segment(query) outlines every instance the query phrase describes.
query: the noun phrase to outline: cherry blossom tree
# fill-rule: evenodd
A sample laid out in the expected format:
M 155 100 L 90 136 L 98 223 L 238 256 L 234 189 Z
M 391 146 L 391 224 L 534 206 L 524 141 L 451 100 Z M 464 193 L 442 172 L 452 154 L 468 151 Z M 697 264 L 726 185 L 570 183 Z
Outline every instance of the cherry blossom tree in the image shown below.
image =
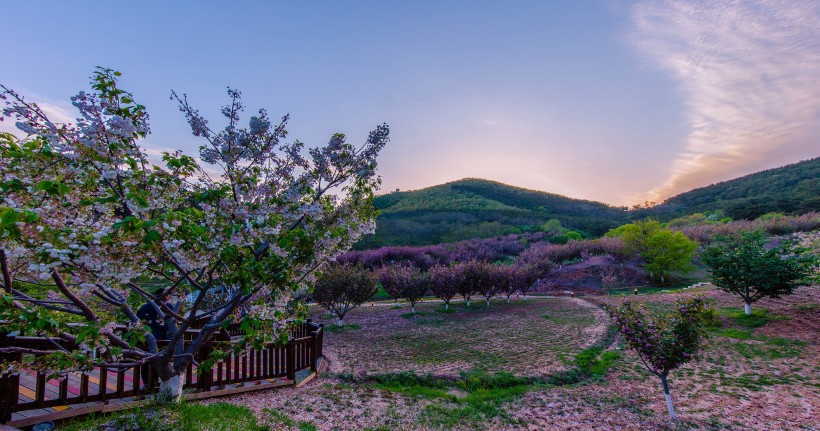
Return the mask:
M 71 100 L 81 115 L 73 125 L 52 122 L 40 107 L 2 85 L 3 120 L 12 121 L 27 136 L 0 135 L 0 264 L 3 276 L 3 294 L 0 309 L 3 330 L 47 337 L 55 348 L 38 351 L 16 347 L 0 348 L 5 353 L 20 351 L 37 354 L 27 367 L 87 371 L 100 364 L 115 370 L 151 364 L 160 380 L 160 391 L 168 400 L 180 399 L 186 366 L 198 359 L 203 347 L 222 326 L 241 321 L 245 334 L 236 349 L 287 339 L 289 319 L 303 315 L 304 306 L 284 307 L 313 281 L 315 273 L 374 227 L 373 195 L 380 182 L 376 174 L 376 156 L 389 139 L 387 125 L 378 126 L 359 149 L 348 143 L 342 134 L 333 135 L 327 145 L 307 150 L 302 142 L 285 143 L 287 116 L 274 122 L 263 109 L 249 119 L 247 128 L 240 126 L 241 94 L 228 89 L 230 103 L 222 109 L 227 125 L 215 131 L 183 95 L 172 94 L 196 136 L 203 140 L 198 159 L 179 151 L 164 153 L 160 164 L 152 161 L 140 145 L 149 132 L 148 114 L 131 93 L 119 88 L 119 72 L 100 68 L 92 78 L 92 92 L 81 92 Z M 129 295 L 150 304 L 162 317 L 170 339 L 160 344 L 132 309 Z M 183 335 L 196 322 L 206 322 L 191 341 L 183 343 Z M 149 292 L 148 283 L 164 285 L 167 302 Z M 202 300 L 215 288 L 227 293 L 214 305 Z M 33 288 L 49 291 L 45 298 L 32 293 Z M 3 371 L 23 364 L 3 363 Z
M 429 289 L 429 281 L 430 279 L 428 273 L 422 271 L 414 267 L 406 268 L 410 275 L 406 278 L 407 283 L 403 291 L 403 298 L 409 302 L 411 306 L 411 312 L 415 315 L 415 306 L 424 296 Z
M 626 298 L 619 307 L 605 307 L 614 320 L 616 327 L 629 346 L 633 348 L 647 369 L 661 380 L 670 418 L 673 422 L 677 418 L 668 385 L 668 376 L 670 372 L 697 357 L 707 336 L 704 326 L 706 307 L 704 300 L 700 295 L 686 300 L 678 299 L 674 310 L 655 316 L 648 314 L 641 303 L 635 305 Z
M 324 271 L 316 281 L 313 290 L 313 298 L 321 305 L 334 313 L 337 317 L 337 325 L 342 326 L 345 315 L 351 310 L 359 306 L 376 294 L 378 290 L 375 278 L 366 267 L 358 265 L 332 265 Z
M 460 275 L 456 268 L 450 266 L 438 265 L 431 268 L 429 272 L 430 280 L 430 289 L 434 295 L 443 301 L 445 305 L 445 310 L 449 310 L 449 303 L 458 293 L 461 282 Z
M 379 280 L 385 290 L 398 307 L 398 300 L 403 297 L 404 291 L 409 283 L 410 271 L 409 267 L 401 265 L 392 265 L 385 268 L 379 276 Z

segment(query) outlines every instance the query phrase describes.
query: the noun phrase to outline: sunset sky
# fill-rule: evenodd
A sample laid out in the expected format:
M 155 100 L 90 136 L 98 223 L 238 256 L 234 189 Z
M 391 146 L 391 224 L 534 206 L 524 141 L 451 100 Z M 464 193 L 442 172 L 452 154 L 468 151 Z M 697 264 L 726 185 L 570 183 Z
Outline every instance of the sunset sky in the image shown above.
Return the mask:
M 621 205 L 662 200 L 671 195 L 752 172 L 820 156 L 820 1 L 803 1 L 535 1 L 444 1 L 208 2 L 2 2 L 5 45 L 0 68 L 0 82 L 42 104 L 59 121 L 70 121 L 74 114 L 68 98 L 87 86 L 94 66 L 101 65 L 123 71 L 122 87 L 132 90 L 152 116 L 152 133 L 145 145 L 152 152 L 179 147 L 193 154 L 199 145 L 169 95 L 172 89 L 187 96 L 217 126 L 227 86 L 243 91 L 247 117 L 263 106 L 275 117 L 290 113 L 290 137 L 314 146 L 325 143 L 333 132 L 345 132 L 353 143 L 362 142 L 369 131 L 382 122 L 390 124 L 392 140 L 379 159 L 384 191 L 416 189 L 466 177 L 480 177 L 528 188 Z

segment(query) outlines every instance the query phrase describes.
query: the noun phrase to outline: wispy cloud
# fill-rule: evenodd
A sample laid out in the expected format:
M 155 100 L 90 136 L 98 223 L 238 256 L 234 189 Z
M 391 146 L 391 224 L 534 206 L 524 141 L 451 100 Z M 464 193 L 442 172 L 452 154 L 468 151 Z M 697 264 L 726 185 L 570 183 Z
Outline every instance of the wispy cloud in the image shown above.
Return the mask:
M 632 27 L 631 40 L 652 62 L 673 73 L 685 98 L 687 118 L 691 128 L 685 147 L 671 165 L 668 180 L 647 194 L 646 199 L 659 201 L 674 194 L 746 173 L 781 161 L 780 155 L 792 152 L 797 159 L 816 156 L 818 146 L 807 144 L 817 131 L 820 112 L 820 3 L 815 0 L 795 1 L 739 0 L 721 2 L 696 2 L 681 0 L 647 0 L 637 2 L 631 11 Z
M 34 103 L 36 103 L 48 117 L 52 121 L 56 123 L 73 123 L 77 115 L 76 109 L 68 103 L 44 101 L 35 99 Z M 11 118 L 5 118 L 0 124 L 0 132 L 10 133 L 18 137 L 23 138 L 25 134 L 16 127 L 15 120 L 12 116 Z M 29 102 L 29 97 L 25 99 Z

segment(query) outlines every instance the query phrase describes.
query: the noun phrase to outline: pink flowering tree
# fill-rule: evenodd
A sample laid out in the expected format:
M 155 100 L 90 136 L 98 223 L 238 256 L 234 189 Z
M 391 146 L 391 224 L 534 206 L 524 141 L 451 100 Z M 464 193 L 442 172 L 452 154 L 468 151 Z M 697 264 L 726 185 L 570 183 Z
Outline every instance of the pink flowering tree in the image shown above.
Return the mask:
M 429 289 L 429 283 L 430 279 L 429 274 L 414 267 L 405 268 L 409 272 L 409 276 L 406 278 L 407 283 L 403 291 L 403 297 L 411 306 L 411 313 L 415 314 L 415 306 L 425 295 Z
M 119 72 L 100 68 L 92 78 L 93 92 L 81 92 L 71 100 L 81 115 L 74 124 L 56 124 L 38 106 L 2 85 L 0 95 L 5 104 L 2 119 L 15 122 L 25 137 L 0 134 L 0 262 L 3 290 L 0 311 L 4 331 L 47 337 L 55 347 L 36 351 L 14 347 L 0 348 L 3 353 L 22 351 L 39 355 L 26 364 L 2 363 L 3 371 L 22 366 L 54 370 L 89 370 L 100 364 L 115 370 L 150 364 L 160 379 L 160 392 L 173 401 L 181 395 L 185 368 L 199 357 L 203 347 L 221 327 L 241 321 L 245 336 L 236 349 L 287 339 L 288 323 L 304 306 L 284 307 L 313 281 L 315 273 L 374 227 L 372 197 L 380 182 L 375 172 L 377 155 L 388 139 L 387 125 L 376 127 L 361 148 L 355 148 L 340 134 L 333 135 L 327 145 L 306 151 L 301 142 L 285 143 L 287 117 L 274 122 L 263 109 L 251 117 L 246 128 L 239 124 L 243 108 L 239 91 L 229 90 L 230 103 L 222 109 L 227 126 L 215 131 L 184 96 L 174 95 L 194 134 L 203 140 L 198 159 L 178 151 L 164 154 L 161 163 L 154 164 L 140 144 L 149 132 L 148 114 L 131 93 L 119 88 Z M 160 343 L 132 309 L 133 298 L 152 307 L 162 318 L 169 340 Z M 190 342 L 183 343 L 183 334 L 197 322 L 202 327 Z M 167 300 L 154 295 L 147 285 L 163 285 Z M 224 292 L 217 302 L 203 300 L 214 290 Z
M 443 301 L 445 306 L 445 310 L 449 310 L 449 302 L 458 294 L 461 281 L 459 272 L 452 266 L 438 265 L 433 267 L 429 270 L 430 284 L 430 289 L 434 295 Z
M 674 310 L 660 315 L 649 315 L 642 304 L 635 305 L 626 298 L 619 307 L 606 307 L 620 333 L 628 345 L 633 348 L 647 369 L 661 380 L 670 418 L 673 421 L 677 419 L 668 384 L 669 373 L 695 358 L 701 349 L 707 336 L 704 325 L 707 310 L 704 298 L 697 296 L 687 300 L 678 299 Z
M 504 275 L 506 275 L 506 283 L 501 290 L 507 298 L 507 303 L 510 303 L 510 296 L 517 291 L 521 293 L 524 299 L 529 291 L 539 279 L 542 274 L 541 266 L 518 262 L 507 267 Z
M 403 265 L 390 265 L 385 268 L 379 276 L 379 280 L 382 286 L 390 297 L 394 300 L 395 304 L 398 305 L 398 300 L 403 297 L 404 291 L 408 285 L 411 274 L 410 268 Z

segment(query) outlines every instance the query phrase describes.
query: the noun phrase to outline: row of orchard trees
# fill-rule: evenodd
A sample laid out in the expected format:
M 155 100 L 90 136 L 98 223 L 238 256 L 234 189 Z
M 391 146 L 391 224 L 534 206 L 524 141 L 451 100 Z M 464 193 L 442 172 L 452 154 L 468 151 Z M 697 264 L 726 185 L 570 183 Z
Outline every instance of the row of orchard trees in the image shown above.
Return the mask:
M 12 333 L 41 336 L 53 341 L 54 348 L 35 350 L 12 346 L 0 347 L 0 353 L 30 353 L 27 363 L 0 362 L 0 373 L 25 368 L 87 371 L 102 365 L 114 370 L 152 364 L 167 400 L 179 399 L 186 369 L 218 329 L 241 320 L 245 336 L 238 349 L 287 338 L 289 320 L 305 310 L 295 298 L 312 283 L 314 274 L 374 227 L 373 196 L 380 182 L 376 172 L 376 157 L 388 140 L 388 126 L 378 126 L 359 149 L 348 143 L 342 134 L 334 134 L 325 146 L 308 149 L 299 141 L 285 142 L 287 115 L 278 122 L 261 109 L 244 127 L 239 122 L 243 108 L 239 91 L 228 89 L 230 103 L 222 109 L 227 125 L 216 130 L 190 105 L 185 95 L 172 94 L 195 135 L 203 141 L 197 158 L 179 151 L 164 153 L 159 163 L 140 146 L 149 132 L 148 114 L 131 93 L 120 88 L 118 71 L 99 69 L 92 78 L 93 91 L 80 93 L 71 100 L 80 114 L 75 123 L 55 124 L 40 107 L 1 85 L 0 98 L 5 104 L 0 120 L 13 121 L 24 137 L 0 133 L 0 266 L 3 272 L 0 299 L 1 335 Z M 149 327 L 132 308 L 140 302 L 153 309 L 170 340 L 160 344 Z M 193 323 L 207 321 L 193 340 L 183 342 L 183 336 Z M 228 293 L 215 301 L 203 301 L 215 288 Z M 164 285 L 164 295 L 156 295 L 155 285 Z
M 469 308 L 472 296 L 481 295 L 489 306 L 491 297 L 499 295 L 506 296 L 508 304 L 512 295 L 519 293 L 525 296 L 532 287 L 548 270 L 542 266 L 520 263 L 509 265 L 500 265 L 482 261 L 472 260 L 449 266 L 437 265 L 426 271 L 408 265 L 395 265 L 385 268 L 378 277 L 378 281 L 393 300 L 405 299 L 411 305 L 411 311 L 415 314 L 415 306 L 429 291 L 444 302 L 445 310 L 449 309 L 450 302 L 457 296 L 462 296 Z M 363 265 L 337 264 L 325 271 L 315 284 L 313 295 L 314 300 L 337 317 L 337 323 L 341 326 L 347 312 L 369 300 L 378 290 L 376 277 Z

